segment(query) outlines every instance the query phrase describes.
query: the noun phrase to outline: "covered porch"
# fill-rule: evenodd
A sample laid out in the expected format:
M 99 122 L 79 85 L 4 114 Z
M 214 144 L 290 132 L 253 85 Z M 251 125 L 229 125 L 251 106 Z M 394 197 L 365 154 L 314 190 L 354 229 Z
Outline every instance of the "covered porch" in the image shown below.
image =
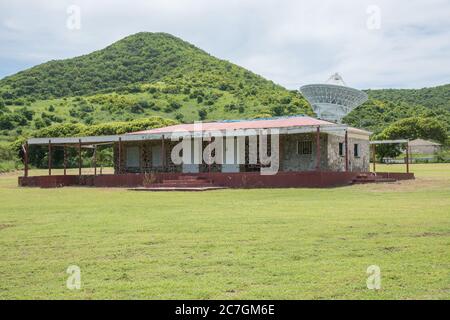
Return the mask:
M 238 135 L 233 135 L 231 144 L 235 152 L 231 162 L 225 160 L 225 164 L 208 164 L 203 161 L 197 164 L 176 164 L 172 161 L 171 153 L 178 142 L 168 133 L 140 133 L 105 136 L 55 138 L 39 138 L 29 139 L 23 147 L 24 159 L 24 176 L 19 178 L 19 186 L 50 187 L 76 186 L 113 187 L 125 187 L 130 188 L 172 185 L 179 179 L 183 185 L 190 181 L 194 184 L 207 183 L 214 186 L 238 188 L 283 187 L 331 187 L 351 184 L 363 173 L 368 174 L 369 150 L 368 138 L 361 136 L 361 131 L 347 126 L 333 124 L 284 128 L 280 128 L 279 137 L 279 170 L 274 175 L 263 175 L 259 172 L 263 166 L 259 160 L 254 163 L 249 163 L 251 152 L 249 144 L 253 136 L 244 134 L 243 163 L 238 162 Z M 48 176 L 30 176 L 28 161 L 30 145 L 37 145 L 47 149 L 48 167 Z M 97 149 L 108 145 L 113 151 L 114 173 L 99 174 L 97 164 Z M 68 148 L 77 149 L 78 174 L 67 174 L 67 152 Z M 58 149 L 62 149 L 64 154 L 63 167 L 63 174 L 55 175 L 52 171 L 53 167 L 52 154 Z M 92 169 L 90 173 L 83 173 L 82 149 L 92 150 Z M 207 143 L 215 139 L 214 134 L 202 132 L 200 136 L 202 140 L 200 151 L 204 151 Z M 414 175 L 409 173 L 397 175 L 396 179 L 411 179 Z M 223 154 L 227 159 L 227 147 L 224 143 Z M 199 138 L 198 134 L 188 133 L 193 138 Z

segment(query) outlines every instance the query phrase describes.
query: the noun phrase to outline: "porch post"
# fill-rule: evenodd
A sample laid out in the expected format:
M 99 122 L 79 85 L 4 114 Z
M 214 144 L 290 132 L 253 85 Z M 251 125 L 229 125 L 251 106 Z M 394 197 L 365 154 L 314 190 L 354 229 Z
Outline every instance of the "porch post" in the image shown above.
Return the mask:
M 97 174 L 97 170 L 96 155 L 97 146 L 96 145 L 94 146 L 93 157 L 94 172 L 94 176 L 98 175 Z
M 316 171 L 320 171 L 321 152 L 320 139 L 320 126 L 317 126 L 316 137 L 316 146 L 317 144 L 316 151 Z
M 348 132 L 346 129 L 345 134 L 345 171 L 348 172 L 349 163 L 348 154 Z
M 142 141 L 139 145 L 139 168 L 141 174 L 143 171 L 143 154 L 144 144 Z
M 63 158 L 64 172 L 64 176 L 66 175 L 67 171 L 67 152 L 65 144 L 63 147 Z
M 80 138 L 79 140 L 78 150 L 79 162 L 79 176 L 81 176 L 82 166 L 81 147 L 82 149 L 81 140 Z
M 374 174 L 376 171 L 376 148 L 375 144 L 372 144 L 372 151 L 373 155 L 372 153 L 373 169 Z
M 28 146 L 28 142 L 25 142 L 24 147 L 24 177 L 28 177 L 28 150 L 29 150 Z
M 164 135 L 162 135 L 162 139 L 161 154 L 161 158 L 162 156 L 161 162 L 163 167 L 163 171 L 165 171 L 165 150 L 164 137 L 165 139 Z
M 51 140 L 49 140 L 48 145 L 48 175 L 51 176 L 52 172 L 51 173 L 52 169 L 52 153 Z
M 406 159 L 405 157 L 406 163 L 406 172 L 409 173 L 409 142 L 407 142 L 406 149 Z
M 122 173 L 121 172 L 121 157 L 122 149 L 121 151 L 122 147 L 122 141 L 121 137 L 119 137 L 118 144 L 118 174 Z
M 282 162 L 284 154 L 284 140 L 282 135 L 279 135 L 279 168 L 282 168 Z M 245 157 L 245 151 L 244 153 L 244 159 Z M 245 149 L 245 145 L 244 143 L 244 147 Z

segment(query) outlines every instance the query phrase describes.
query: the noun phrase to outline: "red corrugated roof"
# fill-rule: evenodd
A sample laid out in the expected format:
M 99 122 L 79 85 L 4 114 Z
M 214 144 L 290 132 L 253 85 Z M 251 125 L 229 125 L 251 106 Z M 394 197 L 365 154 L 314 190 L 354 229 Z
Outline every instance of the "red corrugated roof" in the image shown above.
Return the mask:
M 297 127 L 306 126 L 329 125 L 334 125 L 334 123 L 305 116 L 300 116 L 298 117 L 277 118 L 269 119 L 263 119 L 235 121 L 213 122 L 201 123 L 202 131 L 237 130 L 240 129 L 253 129 L 276 128 Z M 184 131 L 194 131 L 194 124 L 179 124 L 160 128 L 130 133 L 131 134 L 157 134 Z

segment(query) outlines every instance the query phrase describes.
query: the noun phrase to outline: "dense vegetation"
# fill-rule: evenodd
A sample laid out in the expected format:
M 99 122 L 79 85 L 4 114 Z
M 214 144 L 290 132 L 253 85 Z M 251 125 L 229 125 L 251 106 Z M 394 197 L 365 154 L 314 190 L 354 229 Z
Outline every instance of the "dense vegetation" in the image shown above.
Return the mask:
M 190 44 L 170 35 L 162 33 L 139 33 L 123 39 L 106 48 L 81 57 L 45 63 L 0 80 L 0 104 L 13 106 L 17 109 L 26 105 L 33 110 L 38 109 L 41 116 L 34 120 L 31 126 L 42 127 L 52 122 L 77 121 L 81 120 L 88 124 L 113 120 L 128 120 L 153 114 L 162 115 L 182 121 L 190 121 L 200 119 L 237 118 L 259 115 L 275 115 L 311 113 L 308 103 L 295 92 L 289 91 L 245 69 L 226 61 L 215 58 Z M 8 130 L 26 122 L 16 114 L 3 114 L 0 124 L 0 130 Z
M 359 127 L 366 128 L 375 132 L 381 132 L 386 126 L 404 118 L 421 116 L 427 118 L 437 118 L 443 121 L 450 129 L 450 84 L 441 86 L 431 88 L 415 89 L 397 89 L 367 90 L 369 97 L 369 101 L 356 109 L 345 118 L 346 123 Z
M 441 108 L 450 111 L 450 84 L 435 87 L 418 89 L 393 89 L 371 90 L 366 91 L 371 99 L 375 99 L 385 101 L 390 101 L 395 104 L 402 103 L 406 103 L 412 105 L 420 105 L 432 109 L 439 109 Z

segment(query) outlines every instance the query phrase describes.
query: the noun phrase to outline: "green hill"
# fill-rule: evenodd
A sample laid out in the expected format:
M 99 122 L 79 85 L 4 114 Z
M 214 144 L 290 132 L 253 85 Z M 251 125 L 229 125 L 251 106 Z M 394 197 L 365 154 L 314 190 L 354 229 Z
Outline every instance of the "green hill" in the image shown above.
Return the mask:
M 103 49 L 90 54 L 70 59 L 53 61 L 42 64 L 0 80 L 0 129 L 4 135 L 15 135 L 61 122 L 81 122 L 87 124 L 94 124 L 109 121 L 125 121 L 152 116 L 160 116 L 181 121 L 240 118 L 261 115 L 277 115 L 311 113 L 311 109 L 305 100 L 294 91 L 290 91 L 247 70 L 229 62 L 218 59 L 182 40 L 164 33 L 139 33 L 123 39 Z
M 371 99 L 386 101 L 398 104 L 399 103 L 406 103 L 412 105 L 420 105 L 432 109 L 439 109 L 441 108 L 450 111 L 450 84 L 434 87 L 418 89 L 393 89 L 371 90 L 366 91 Z
M 365 90 L 369 96 L 369 100 L 364 104 L 346 116 L 345 121 L 346 123 L 371 130 L 375 132 L 379 132 L 388 125 L 398 120 L 415 116 L 434 117 L 439 119 L 450 127 L 450 84 L 430 88 L 414 89 L 395 89 Z

